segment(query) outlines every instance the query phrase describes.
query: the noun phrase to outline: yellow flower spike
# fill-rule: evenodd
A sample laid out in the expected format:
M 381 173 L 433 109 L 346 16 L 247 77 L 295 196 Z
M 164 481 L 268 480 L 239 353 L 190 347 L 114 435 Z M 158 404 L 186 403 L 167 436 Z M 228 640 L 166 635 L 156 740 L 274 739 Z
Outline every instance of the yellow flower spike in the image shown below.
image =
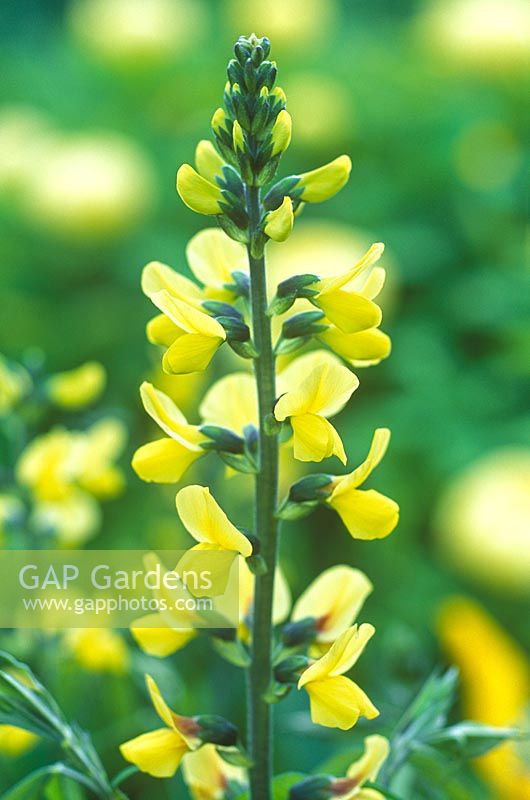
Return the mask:
M 341 439 L 327 418 L 339 412 L 344 406 L 359 384 L 357 377 L 337 359 L 324 351 L 317 351 L 301 357 L 290 364 L 279 376 L 279 391 L 285 390 L 274 407 L 274 416 L 280 422 L 289 419 L 293 429 L 295 458 L 302 461 L 319 461 L 332 455 L 336 455 L 345 464 L 346 457 Z
M 216 177 L 222 177 L 222 168 L 225 164 L 225 162 L 210 140 L 200 140 L 196 148 L 195 155 L 195 163 L 198 174 L 215 185 Z
M 69 410 L 75 410 L 80 409 L 96 401 L 102 393 L 106 384 L 106 373 L 104 367 L 98 362 L 93 361 L 86 363 L 75 369 L 53 375 L 46 382 L 46 390 L 52 402 L 58 407 Z
M 191 270 L 196 278 L 208 289 L 213 289 L 227 292 L 225 285 L 233 283 L 232 272 L 237 271 L 249 273 L 248 259 L 246 248 L 240 243 L 233 240 L 219 228 L 205 228 L 192 237 L 188 243 L 186 250 L 187 259 Z
M 144 734 L 126 742 L 120 746 L 120 751 L 125 760 L 137 766 L 139 770 L 157 778 L 165 778 L 172 777 L 176 772 L 185 754 L 199 746 L 201 742 L 194 742 L 182 733 L 177 726 L 179 718 L 166 704 L 155 682 L 150 676 L 146 676 L 147 686 L 154 708 L 166 727 Z
M 243 130 L 241 126 L 237 120 L 235 120 L 233 125 L 232 136 L 233 145 L 236 152 L 240 151 L 240 152 L 244 151 L 245 147 L 245 143 Z
M 289 196 L 285 196 L 281 205 L 275 210 L 268 212 L 264 229 L 265 234 L 271 239 L 278 242 L 282 242 L 286 240 L 292 231 L 294 224 L 294 217 L 292 200 Z
M 444 601 L 438 615 L 437 629 L 442 645 L 450 660 L 459 670 L 464 718 L 492 726 L 525 728 L 528 699 L 530 692 L 530 663 L 524 650 L 482 606 L 469 597 L 451 596 Z M 491 787 L 493 796 L 509 800 L 528 800 L 530 796 L 530 768 L 517 742 L 506 742 L 475 761 L 478 771 Z
M 183 414 L 168 396 L 155 389 L 151 384 L 144 382 L 139 390 L 145 410 L 170 438 L 154 441 L 140 447 L 133 456 L 132 466 L 141 479 L 149 482 L 166 483 L 176 483 L 192 463 L 207 452 L 199 445 L 207 439 L 196 426 L 189 424 Z
M 300 175 L 297 187 L 302 189 L 301 199 L 305 202 L 322 202 L 332 197 L 344 187 L 348 180 L 352 166 L 351 160 L 347 155 L 343 155 L 321 167 Z
M 176 501 L 177 510 L 184 525 L 190 534 L 199 544 L 194 549 L 213 549 L 233 551 L 247 558 L 252 554 L 252 545 L 245 535 L 232 524 L 225 513 L 210 493 L 207 487 L 196 485 L 190 485 L 177 492 Z
M 154 261 L 147 264 L 142 271 L 141 286 L 143 293 L 150 298 L 155 294 L 162 291 L 166 291 L 170 296 L 187 303 L 197 308 L 201 307 L 201 303 L 204 298 L 203 293 L 199 287 L 192 281 L 161 262 Z
M 226 339 L 226 334 L 219 322 L 205 313 L 173 297 L 167 291 L 160 291 L 151 295 L 151 300 L 175 326 L 175 332 L 176 336 L 163 357 L 162 364 L 163 370 L 169 374 L 184 374 L 203 371 L 208 366 L 216 351 Z
M 362 653 L 367 643 L 376 631 L 372 625 L 364 623 L 360 626 L 354 625 L 348 629 L 337 639 L 328 652 L 303 672 L 298 683 L 298 690 L 303 688 L 309 693 L 312 720 L 315 724 L 347 730 L 353 727 L 361 716 L 370 719 L 377 717 L 379 713 L 362 689 L 343 674 L 352 668 Z
M 291 141 L 292 131 L 292 119 L 289 113 L 284 109 L 279 112 L 271 131 L 272 145 L 272 156 L 274 157 L 279 155 L 286 151 Z
M 177 173 L 176 184 L 177 191 L 185 205 L 195 212 L 207 215 L 216 215 L 222 213 L 221 202 L 223 197 L 220 189 L 217 185 L 202 177 L 193 167 L 188 164 L 184 164 L 179 169 Z
M 335 641 L 354 621 L 367 597 L 373 589 L 372 584 L 363 572 L 345 565 L 338 565 L 323 571 L 308 587 L 295 604 L 291 617 L 293 622 L 313 617 L 315 621 L 316 633 L 315 642 L 325 644 Z
M 186 646 L 198 634 L 193 628 L 173 628 L 167 624 L 166 618 L 161 613 L 153 613 L 140 618 L 130 626 L 130 631 L 137 643 L 145 653 L 153 657 L 164 658 L 176 652 Z
M 243 768 L 234 766 L 226 762 L 218 753 L 214 745 L 208 743 L 198 750 L 186 755 L 182 767 L 184 779 L 193 800 L 220 800 L 224 797 L 228 782 L 238 784 L 242 787 L 246 785 L 246 773 Z
M 333 490 L 326 502 L 338 513 L 349 532 L 355 538 L 368 540 L 387 537 L 399 522 L 399 507 L 396 502 L 374 490 L 360 490 L 359 488 L 383 459 L 390 439 L 390 431 L 384 427 L 375 431 L 368 455 L 364 462 L 348 475 L 335 477 L 332 483 Z
M 225 112 L 222 107 L 217 108 L 212 117 L 210 125 L 216 135 L 221 129 L 227 131 L 228 127 L 226 123 L 226 117 Z M 233 86 L 234 90 L 236 90 L 236 85 Z
M 5 756 L 10 759 L 18 757 L 24 754 L 36 744 L 38 740 L 37 735 L 24 729 L 3 723 L 0 727 L 0 755 Z

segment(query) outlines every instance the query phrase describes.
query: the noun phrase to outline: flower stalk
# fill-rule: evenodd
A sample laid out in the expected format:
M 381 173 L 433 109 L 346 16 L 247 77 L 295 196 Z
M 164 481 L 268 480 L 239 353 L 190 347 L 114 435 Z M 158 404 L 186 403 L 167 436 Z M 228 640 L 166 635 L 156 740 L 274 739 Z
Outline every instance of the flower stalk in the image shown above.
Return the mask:
M 269 798 L 272 772 L 272 707 L 264 698 L 272 677 L 271 653 L 272 649 L 272 615 L 274 584 L 278 547 L 278 521 L 276 517 L 278 486 L 278 437 L 274 427 L 267 425 L 267 419 L 271 415 L 276 397 L 275 365 L 270 318 L 267 314 L 267 297 L 265 255 L 253 255 L 249 244 L 250 290 L 254 341 L 258 354 L 254 361 L 258 400 L 259 426 L 259 469 L 255 478 L 255 530 L 261 545 L 261 554 L 267 567 L 263 575 L 256 576 L 252 630 L 252 659 L 248 678 L 248 729 L 249 749 L 254 765 L 251 771 L 251 798 Z M 251 236 L 255 233 L 261 219 L 260 187 L 247 186 L 247 191 Z

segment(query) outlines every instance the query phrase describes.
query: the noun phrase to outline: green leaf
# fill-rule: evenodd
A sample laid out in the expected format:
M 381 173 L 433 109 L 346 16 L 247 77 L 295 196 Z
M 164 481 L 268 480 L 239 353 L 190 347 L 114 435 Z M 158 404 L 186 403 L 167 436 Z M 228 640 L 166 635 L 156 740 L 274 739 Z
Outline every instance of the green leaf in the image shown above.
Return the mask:
M 294 773 L 287 773 L 277 776 L 273 779 L 273 800 L 288 800 L 289 791 L 295 784 L 307 778 L 306 774 L 292 772 Z
M 239 640 L 233 641 L 227 641 L 216 637 L 212 638 L 213 647 L 225 660 L 234 665 L 242 668 L 246 668 L 250 665 L 251 661 L 250 655 L 245 647 Z
M 446 752 L 451 755 L 466 759 L 472 759 L 484 754 L 508 740 L 527 738 L 528 734 L 514 728 L 497 728 L 481 724 L 476 722 L 464 721 L 440 731 L 425 739 L 427 743 L 438 750 Z
M 217 747 L 217 752 L 220 757 L 229 764 L 239 767 L 249 769 L 253 766 L 253 762 L 251 758 L 241 746 L 236 747 Z
M 0 796 L 0 800 L 41 800 L 46 786 L 53 777 L 60 776 L 71 779 L 79 784 L 88 788 L 97 793 L 99 788 L 82 774 L 60 762 L 36 770 L 19 782 L 5 793 Z

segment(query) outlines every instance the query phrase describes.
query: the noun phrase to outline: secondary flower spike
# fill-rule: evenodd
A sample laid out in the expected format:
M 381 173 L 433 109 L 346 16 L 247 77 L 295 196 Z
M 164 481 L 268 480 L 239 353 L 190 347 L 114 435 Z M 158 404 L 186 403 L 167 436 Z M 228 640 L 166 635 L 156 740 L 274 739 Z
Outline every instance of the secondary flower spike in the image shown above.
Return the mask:
M 332 491 L 326 502 L 338 513 L 349 532 L 355 538 L 368 540 L 383 538 L 391 533 L 397 525 L 399 518 L 399 507 L 396 502 L 374 490 L 363 490 L 359 488 L 383 459 L 390 439 L 390 431 L 384 427 L 375 431 L 369 452 L 364 462 L 348 475 L 335 477 L 331 484 Z
M 362 689 L 344 674 L 352 668 L 362 653 L 367 643 L 376 631 L 372 625 L 365 623 L 359 626 L 355 625 L 346 630 L 336 641 L 328 652 L 303 672 L 298 683 L 298 690 L 303 688 L 309 693 L 312 720 L 315 724 L 347 730 L 353 727 L 361 716 L 371 719 L 377 717 L 379 713 Z
M 301 357 L 290 364 L 280 375 L 279 386 L 287 388 L 274 406 L 274 417 L 281 422 L 288 419 L 293 429 L 294 443 L 294 457 L 302 461 L 319 461 L 334 454 L 345 464 L 346 456 L 340 436 L 327 418 L 339 412 L 344 406 L 359 384 L 357 377 L 333 356 L 325 351 L 317 351 Z

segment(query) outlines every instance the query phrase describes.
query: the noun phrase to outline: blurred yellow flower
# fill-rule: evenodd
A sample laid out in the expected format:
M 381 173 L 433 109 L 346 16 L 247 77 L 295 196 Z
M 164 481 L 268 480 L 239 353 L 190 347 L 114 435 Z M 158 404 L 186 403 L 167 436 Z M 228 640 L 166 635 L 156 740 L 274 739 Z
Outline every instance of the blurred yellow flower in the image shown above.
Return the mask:
M 34 746 L 39 738 L 34 733 L 14 726 L 1 724 L 0 727 L 0 757 L 4 756 L 11 759 L 22 755 Z
M 508 126 L 497 121 L 490 120 L 476 123 L 463 130 L 454 146 L 453 159 L 457 175 L 464 183 L 473 189 L 485 191 L 494 191 L 508 185 L 513 181 L 523 164 L 523 150 L 513 131 Z
M 310 40 L 313 46 L 327 37 L 337 17 L 338 10 L 336 0 L 251 0 L 230 0 L 228 7 L 228 19 L 235 34 L 239 35 L 242 30 L 264 31 L 274 43 L 275 48 L 284 50 L 286 55 L 304 47 L 304 43 Z
M 530 549 L 528 545 L 530 533 L 530 450 L 523 447 L 500 449 L 481 458 L 453 478 L 442 494 L 435 513 L 434 524 L 439 548 L 444 558 L 461 572 L 491 588 L 526 596 L 530 591 Z
M 444 2 L 437 0 L 426 7 L 418 21 L 419 30 L 426 43 L 447 61 L 489 72 L 524 69 L 527 63 L 528 44 L 530 37 L 530 9 L 524 0 L 451 0 Z
M 439 614 L 438 627 L 439 636 L 450 660 L 459 668 L 461 677 L 463 710 L 466 717 L 488 725 L 503 727 L 519 726 L 526 728 L 525 714 L 530 690 L 530 663 L 520 647 L 481 606 L 471 599 L 463 597 L 452 597 L 443 604 Z M 530 762 L 521 756 L 518 743 L 508 742 L 477 760 L 476 764 L 481 773 L 491 786 L 499 800 L 530 800 Z
M 141 771 L 158 778 L 165 778 L 172 777 L 176 772 L 185 754 L 200 746 L 200 742 L 192 736 L 187 735 L 184 726 L 188 720 L 175 714 L 165 702 L 154 680 L 148 675 L 146 679 L 148 689 L 154 708 L 165 725 L 165 727 L 139 736 L 121 745 L 120 752 L 125 759 L 136 766 Z
M 399 520 L 399 507 L 394 501 L 374 490 L 363 490 L 359 488 L 383 459 L 390 439 L 390 431 L 384 427 L 375 431 L 369 452 L 364 462 L 348 475 L 334 477 L 332 484 L 332 493 L 326 501 L 339 515 L 351 535 L 356 538 L 365 540 L 383 538 L 393 531 Z
M 323 571 L 307 588 L 295 603 L 291 617 L 292 622 L 310 619 L 314 620 L 315 633 L 314 644 L 319 645 L 328 645 L 333 642 L 348 628 L 353 624 L 364 602 L 373 589 L 372 584 L 364 573 L 346 565 L 338 565 Z
M 110 499 L 121 493 L 125 483 L 123 473 L 114 463 L 124 450 L 127 436 L 127 432 L 123 423 L 116 419 L 110 418 L 104 418 L 95 423 L 82 434 L 82 449 L 78 456 L 78 476 L 77 480 L 80 487 L 99 499 Z
M 140 618 L 130 626 L 131 633 L 138 644 L 148 655 L 160 658 L 164 658 L 176 652 L 186 646 L 198 633 L 192 628 L 174 628 L 169 625 L 165 616 L 159 613 L 154 613 Z
M 128 670 L 130 661 L 128 649 L 123 638 L 115 631 L 103 628 L 79 628 L 68 630 L 64 636 L 64 643 L 79 665 L 91 672 L 111 673 L 121 675 Z
M 325 655 L 303 671 L 298 683 L 298 689 L 305 689 L 310 697 L 311 719 L 315 724 L 347 730 L 353 727 L 361 716 L 371 719 L 377 717 L 379 713 L 362 689 L 344 674 L 354 666 L 375 631 L 372 625 L 365 623 L 359 626 L 354 625 L 341 634 Z
M 136 143 L 115 134 L 85 134 L 80 136 L 58 139 L 42 154 L 38 169 L 34 169 L 25 188 L 24 200 L 26 211 L 37 224 L 61 235 L 86 239 L 97 239 L 121 234 L 147 213 L 152 204 L 154 185 L 152 166 Z
M 345 464 L 346 455 L 339 435 L 327 418 L 336 414 L 342 409 L 359 384 L 357 377 L 336 358 L 325 351 L 316 351 L 302 356 L 289 364 L 280 374 L 278 390 L 281 394 L 274 408 L 274 416 L 279 421 L 289 420 L 293 430 L 294 440 L 294 457 L 302 461 L 319 461 L 334 454 Z
M 41 160 L 42 152 L 48 148 L 53 134 L 50 122 L 38 109 L 28 106 L 4 106 L 0 111 L 0 192 L 16 196 L 24 187 L 34 168 L 35 164 Z
M 222 800 L 229 783 L 237 784 L 241 789 L 246 785 L 246 771 L 242 768 L 231 765 L 218 755 L 216 747 L 211 744 L 206 744 L 198 750 L 186 754 L 182 766 L 184 779 L 193 800 Z
M 157 67 L 187 52 L 200 37 L 207 19 L 201 0 L 124 0 L 75 0 L 69 11 L 69 22 L 73 32 L 82 44 L 103 61 L 111 65 L 132 71 Z
M 328 75 L 323 75 L 316 72 L 294 73 L 286 82 L 286 91 L 289 98 L 289 110 L 296 122 L 296 138 L 298 143 L 321 147 L 323 142 L 328 147 L 341 143 L 347 136 L 351 136 L 351 96 L 346 86 L 346 82 L 342 82 Z
M 29 375 L 25 369 L 20 365 L 7 360 L 0 353 L 0 415 L 5 414 L 12 410 L 25 395 L 30 391 L 32 383 Z
M 220 292 L 219 299 L 231 296 L 225 285 L 234 283 L 232 272 L 241 272 L 248 273 L 248 257 L 244 245 L 233 240 L 219 228 L 207 228 L 200 231 L 191 238 L 187 245 L 186 254 L 189 266 L 194 275 L 204 286 L 208 295 L 212 295 L 212 290 Z
M 66 410 L 77 410 L 93 403 L 101 396 L 106 384 L 106 373 L 104 367 L 98 362 L 92 361 L 84 364 L 72 370 L 52 375 L 46 382 L 46 389 L 50 398 L 55 405 Z
M 200 405 L 200 414 L 205 423 L 225 427 L 240 435 L 248 424 L 257 426 L 258 420 L 258 405 L 255 381 L 251 373 L 237 372 L 225 376 L 214 383 L 207 391 Z
M 199 430 L 198 426 L 189 424 L 183 414 L 168 396 L 156 389 L 150 383 L 144 382 L 140 388 L 141 398 L 146 411 L 169 437 L 145 444 L 135 451 L 132 462 L 133 468 L 142 480 L 150 482 L 167 483 L 176 483 L 192 463 L 207 452 L 199 445 L 207 439 Z

